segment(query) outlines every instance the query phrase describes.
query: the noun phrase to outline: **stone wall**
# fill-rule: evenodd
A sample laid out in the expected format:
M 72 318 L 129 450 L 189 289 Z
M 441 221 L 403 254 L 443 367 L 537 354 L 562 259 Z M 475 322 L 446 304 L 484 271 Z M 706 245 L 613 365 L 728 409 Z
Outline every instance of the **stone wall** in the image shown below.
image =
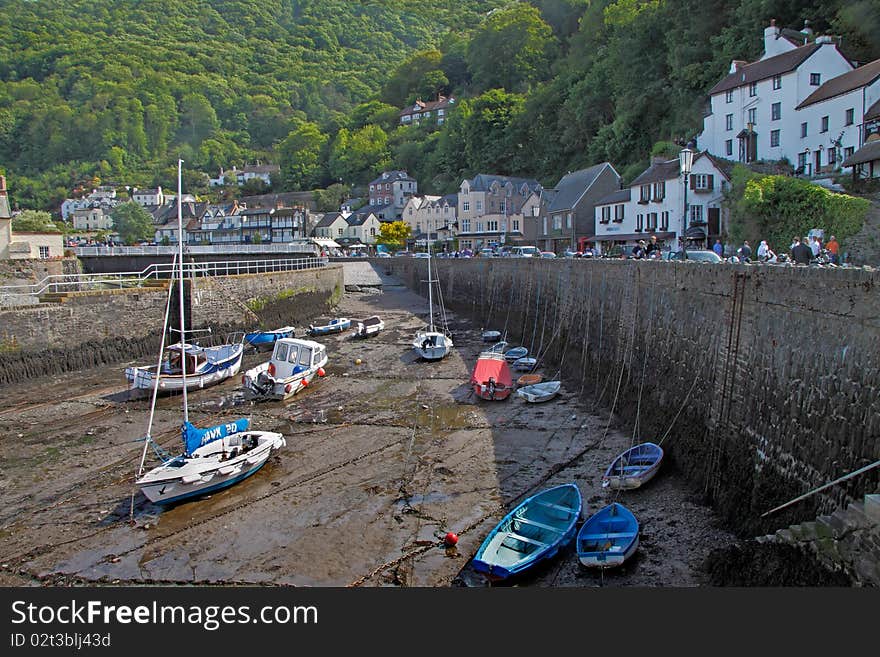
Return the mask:
M 482 327 L 506 331 L 509 343 L 526 345 L 543 360 L 545 373 L 563 372 L 563 384 L 636 426 L 640 440 L 659 441 L 667 452 L 669 465 L 682 470 L 700 493 L 735 527 L 752 536 L 835 509 L 877 489 L 880 468 L 762 519 L 761 514 L 816 487 L 880 459 L 880 274 L 866 269 L 831 269 L 617 260 L 478 259 L 433 261 L 447 308 L 472 316 Z M 380 262 L 412 288 L 425 294 L 426 261 L 394 257 Z
M 0 310 L 0 383 L 10 383 L 24 378 L 62 371 L 68 371 L 152 355 L 158 349 L 169 292 L 166 288 L 142 288 L 69 293 L 61 303 L 47 303 L 21 308 Z M 305 323 L 337 301 L 343 288 L 343 269 L 338 264 L 318 269 L 223 277 L 196 277 L 194 289 L 186 295 L 191 308 L 192 326 L 196 328 L 210 327 L 216 336 L 231 330 L 249 330 L 258 326 L 272 328 L 287 324 Z M 172 304 L 172 325 L 176 325 L 176 304 Z M 247 307 L 249 301 L 257 312 Z

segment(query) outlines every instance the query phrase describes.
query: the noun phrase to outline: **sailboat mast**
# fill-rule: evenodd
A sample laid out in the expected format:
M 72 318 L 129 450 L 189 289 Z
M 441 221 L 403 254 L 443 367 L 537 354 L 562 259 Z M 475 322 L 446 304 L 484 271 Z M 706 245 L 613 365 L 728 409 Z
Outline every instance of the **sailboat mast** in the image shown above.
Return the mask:
M 432 290 L 433 282 L 431 274 L 430 231 L 428 234 L 427 246 L 428 260 L 427 268 L 428 274 L 428 282 L 429 286 L 428 290 L 429 294 L 429 332 L 435 332 L 434 323 L 432 296 Z
M 179 252 L 178 256 L 179 266 L 179 307 L 181 352 L 182 384 L 183 415 L 184 423 L 188 422 L 188 409 L 186 375 L 186 359 L 185 355 L 186 341 L 184 313 L 184 297 L 183 242 L 182 207 L 182 166 L 183 160 L 178 159 L 178 190 L 177 199 L 178 221 L 178 244 Z

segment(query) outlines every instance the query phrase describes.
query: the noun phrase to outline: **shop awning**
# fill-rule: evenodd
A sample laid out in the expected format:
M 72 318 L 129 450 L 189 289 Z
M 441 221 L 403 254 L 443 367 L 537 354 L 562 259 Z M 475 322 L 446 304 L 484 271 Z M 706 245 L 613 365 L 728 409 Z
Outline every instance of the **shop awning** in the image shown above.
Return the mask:
M 333 240 L 328 238 L 312 238 L 315 244 L 322 247 L 333 248 L 340 248 L 339 244 Z

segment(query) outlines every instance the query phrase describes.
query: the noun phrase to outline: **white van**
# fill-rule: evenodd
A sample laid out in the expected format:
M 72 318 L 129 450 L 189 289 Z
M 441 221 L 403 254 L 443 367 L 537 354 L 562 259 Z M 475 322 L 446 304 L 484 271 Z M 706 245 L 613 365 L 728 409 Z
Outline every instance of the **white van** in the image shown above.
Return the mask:
M 534 246 L 513 246 L 509 252 L 509 257 L 540 257 L 540 250 Z

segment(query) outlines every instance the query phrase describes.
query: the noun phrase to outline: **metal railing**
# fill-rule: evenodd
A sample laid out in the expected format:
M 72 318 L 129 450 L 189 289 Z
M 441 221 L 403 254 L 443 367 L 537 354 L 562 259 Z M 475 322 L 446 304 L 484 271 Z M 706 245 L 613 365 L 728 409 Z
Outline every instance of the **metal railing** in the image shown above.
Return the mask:
M 243 244 L 234 242 L 209 245 L 185 245 L 186 252 L 193 255 L 222 254 L 232 255 L 243 254 L 299 253 L 308 252 L 318 255 L 319 249 L 312 241 L 294 241 L 282 243 Z M 102 246 L 81 246 L 74 249 L 76 257 L 159 255 L 173 257 L 178 250 L 178 246 L 174 245 L 164 246 Z
M 176 264 L 170 263 L 152 263 L 141 271 L 92 274 L 67 274 L 47 276 L 37 283 L 0 286 L 0 306 L 28 305 L 38 303 L 41 296 L 66 292 L 144 287 L 146 282 L 152 280 L 170 279 L 177 274 Z M 183 267 L 185 277 L 225 276 L 290 271 L 325 267 L 329 262 L 328 258 L 311 257 L 307 258 L 273 259 L 242 261 L 235 260 L 204 262 L 184 262 Z

